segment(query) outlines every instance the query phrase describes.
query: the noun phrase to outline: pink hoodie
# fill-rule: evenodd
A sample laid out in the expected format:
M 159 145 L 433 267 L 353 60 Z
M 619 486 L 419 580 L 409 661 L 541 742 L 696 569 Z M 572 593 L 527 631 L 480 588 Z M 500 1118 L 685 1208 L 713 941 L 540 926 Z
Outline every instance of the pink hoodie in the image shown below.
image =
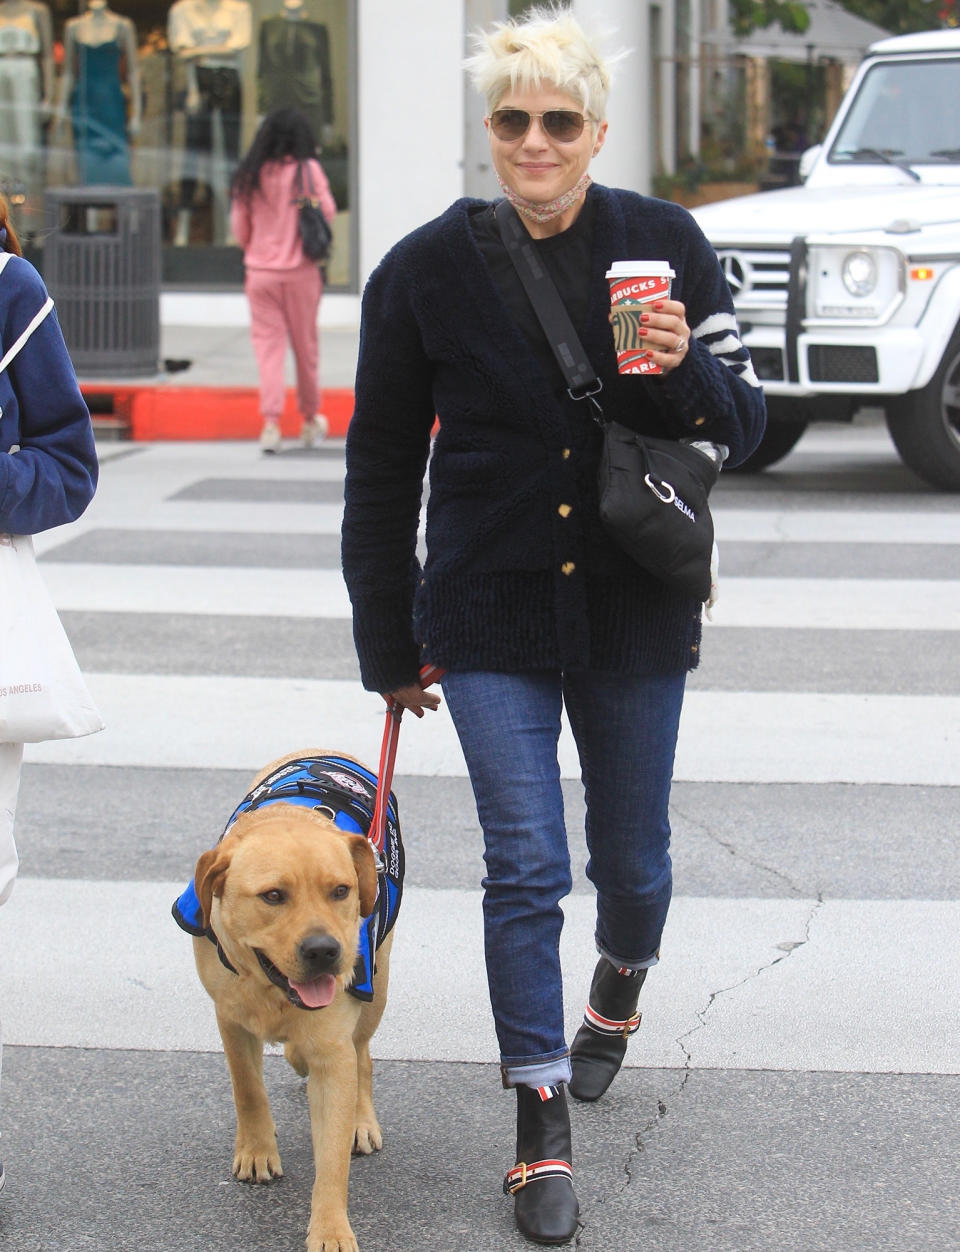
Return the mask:
M 299 238 L 296 182 L 297 162 L 292 156 L 282 160 L 265 164 L 261 169 L 259 189 L 247 200 L 234 198 L 231 205 L 230 224 L 235 238 L 244 251 L 245 266 L 252 269 L 284 270 L 298 267 L 306 263 L 313 264 L 304 256 Z M 307 170 L 310 175 L 314 196 L 328 222 L 332 222 L 336 212 L 336 205 L 323 169 L 317 160 L 311 159 L 304 163 L 305 193 Z

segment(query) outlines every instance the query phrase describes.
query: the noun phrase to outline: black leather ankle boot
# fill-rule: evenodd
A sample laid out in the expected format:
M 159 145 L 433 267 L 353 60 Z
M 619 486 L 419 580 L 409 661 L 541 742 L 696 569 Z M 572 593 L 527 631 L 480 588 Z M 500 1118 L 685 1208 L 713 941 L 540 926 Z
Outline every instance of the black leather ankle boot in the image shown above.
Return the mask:
M 570 1121 L 564 1085 L 540 1087 L 517 1086 L 517 1163 L 504 1178 L 504 1193 L 515 1196 L 515 1220 L 520 1233 L 532 1241 L 547 1244 L 563 1244 L 572 1239 L 578 1227 L 579 1206 L 572 1185 Z
M 639 993 L 647 970 L 622 972 L 605 958 L 601 957 L 594 972 L 583 1022 L 575 1037 L 571 1050 L 572 1079 L 569 1085 L 571 1094 L 580 1101 L 595 1101 L 607 1090 L 620 1068 L 626 1051 L 628 1038 L 640 1027 L 640 1014 L 636 1012 Z

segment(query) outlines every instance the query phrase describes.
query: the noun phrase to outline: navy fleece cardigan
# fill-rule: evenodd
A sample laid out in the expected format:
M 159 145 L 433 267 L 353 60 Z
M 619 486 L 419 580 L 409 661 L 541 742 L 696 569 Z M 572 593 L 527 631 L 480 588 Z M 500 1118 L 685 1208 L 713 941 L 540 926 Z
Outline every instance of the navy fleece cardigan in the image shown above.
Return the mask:
M 649 578 L 613 545 L 599 523 L 595 480 L 602 435 L 586 403 L 569 400 L 560 375 L 545 377 L 492 279 L 469 225 L 469 213 L 483 202 L 460 199 L 438 218 L 399 241 L 374 272 L 364 294 L 355 409 L 348 434 L 342 554 L 363 684 L 383 692 L 414 681 L 420 665 L 428 661 L 448 669 L 513 671 L 587 667 L 627 673 L 679 673 L 698 664 L 701 605 Z M 738 334 L 730 296 L 713 250 L 689 214 L 674 204 L 594 185 L 595 220 L 587 319 L 579 334 L 602 381 L 604 414 L 642 432 L 671 437 L 699 436 L 729 445 L 732 465 L 746 458 L 759 441 L 766 421 L 762 393 Z M 676 271 L 674 295 L 685 303 L 693 337 L 679 368 L 658 380 L 617 374 L 605 271 L 613 259 L 666 258 Z M 435 414 L 440 427 L 432 448 L 426 534 L 427 558 L 422 572 L 415 557 L 422 488 Z
M 50 312 L 0 378 L 0 533 L 34 534 L 77 519 L 92 499 L 98 478 L 97 456 L 89 413 L 81 394 L 54 310 Z M 39 274 L 28 262 L 12 254 L 0 275 L 0 359 L 44 305 L 48 295 Z M 9 449 L 16 444 L 21 449 L 11 456 Z

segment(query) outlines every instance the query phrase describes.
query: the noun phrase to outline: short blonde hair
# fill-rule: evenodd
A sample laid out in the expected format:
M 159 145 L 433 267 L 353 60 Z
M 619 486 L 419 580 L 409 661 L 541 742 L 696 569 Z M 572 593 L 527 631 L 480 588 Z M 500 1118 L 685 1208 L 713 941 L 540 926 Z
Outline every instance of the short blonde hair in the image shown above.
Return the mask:
M 569 10 L 558 5 L 532 7 L 520 18 L 494 24 L 490 30 L 478 32 L 473 38 L 476 53 L 464 63 L 474 85 L 484 97 L 488 111 L 492 112 L 510 90 L 536 90 L 548 83 L 580 103 L 584 111 L 598 121 L 604 120 L 610 85 L 609 70 L 598 50 Z

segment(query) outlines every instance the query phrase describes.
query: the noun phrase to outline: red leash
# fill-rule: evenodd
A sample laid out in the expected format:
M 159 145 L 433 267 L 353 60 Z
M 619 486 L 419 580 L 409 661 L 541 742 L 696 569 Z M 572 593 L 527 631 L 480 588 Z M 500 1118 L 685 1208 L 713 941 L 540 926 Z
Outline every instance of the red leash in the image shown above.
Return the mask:
M 384 844 L 386 816 L 391 789 L 399 737 L 399 730 L 404 708 L 397 701 L 388 700 L 378 773 L 377 793 L 371 825 L 367 837 L 381 854 Z M 425 689 L 441 677 L 445 671 L 433 665 L 426 665 L 420 669 L 419 678 L 421 686 Z

